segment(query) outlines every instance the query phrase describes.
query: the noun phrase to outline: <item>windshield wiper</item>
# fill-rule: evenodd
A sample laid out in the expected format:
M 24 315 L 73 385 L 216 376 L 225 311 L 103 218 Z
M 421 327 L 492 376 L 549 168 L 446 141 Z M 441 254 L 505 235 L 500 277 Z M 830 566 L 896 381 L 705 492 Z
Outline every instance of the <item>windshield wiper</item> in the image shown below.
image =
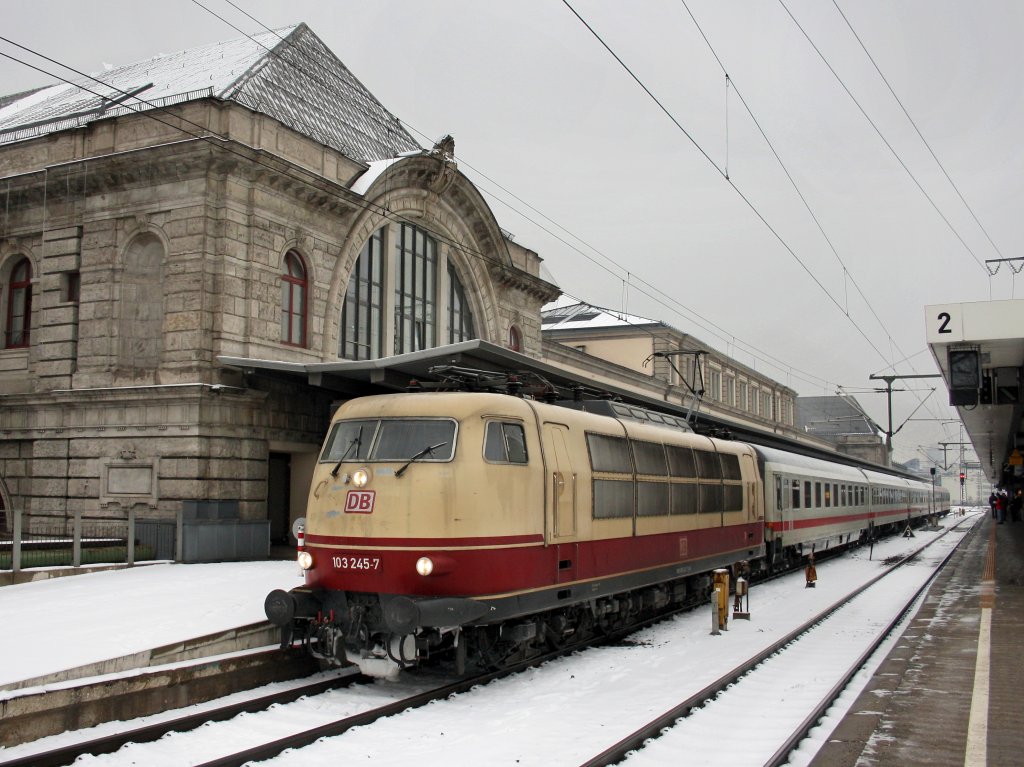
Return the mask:
M 411 457 L 402 467 L 395 471 L 395 476 L 400 477 L 413 462 L 425 455 L 432 454 L 433 450 L 442 447 L 448 443 L 445 441 L 434 445 L 426 447 Z
M 348 458 L 354 446 L 358 451 L 358 448 L 361 444 L 361 437 L 363 429 L 363 426 L 361 425 L 356 436 L 351 441 L 345 452 L 331 471 L 331 475 L 336 478 L 341 464 Z

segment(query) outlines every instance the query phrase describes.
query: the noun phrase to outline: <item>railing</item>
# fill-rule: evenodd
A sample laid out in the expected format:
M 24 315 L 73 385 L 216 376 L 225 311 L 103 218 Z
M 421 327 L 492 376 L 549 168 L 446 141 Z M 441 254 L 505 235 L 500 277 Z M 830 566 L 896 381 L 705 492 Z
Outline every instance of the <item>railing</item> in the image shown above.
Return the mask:
M 27 513 L 20 510 L 7 510 L 7 529 L 0 532 L 0 570 L 19 571 L 23 568 L 73 566 L 103 563 L 123 563 L 133 566 L 136 562 L 161 558 L 174 559 L 176 530 L 176 523 L 136 522 L 134 510 L 127 511 L 127 518 L 88 517 L 79 512 L 67 518 Z

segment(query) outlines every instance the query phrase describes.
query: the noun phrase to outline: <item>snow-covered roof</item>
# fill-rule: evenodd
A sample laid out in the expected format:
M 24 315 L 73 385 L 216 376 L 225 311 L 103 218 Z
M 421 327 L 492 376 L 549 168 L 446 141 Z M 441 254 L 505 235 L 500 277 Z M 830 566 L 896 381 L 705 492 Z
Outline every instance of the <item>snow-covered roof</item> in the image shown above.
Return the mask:
M 231 41 L 207 45 L 114 68 L 101 73 L 0 100 L 0 143 L 26 139 L 137 111 L 147 111 L 177 103 L 209 97 L 234 101 L 275 119 L 293 129 L 356 160 L 370 162 L 421 149 L 414 139 L 304 23 Z
M 662 322 L 639 316 L 597 307 L 589 304 L 577 302 L 571 303 L 555 302 L 544 307 L 541 314 L 542 320 L 542 330 L 560 330 L 601 329 L 619 327 L 649 326 L 653 325 L 667 327 Z
M 859 434 L 875 435 L 881 429 L 865 413 L 854 397 L 845 396 L 800 396 L 796 402 L 796 426 L 806 432 L 826 438 L 834 438 L 840 435 Z

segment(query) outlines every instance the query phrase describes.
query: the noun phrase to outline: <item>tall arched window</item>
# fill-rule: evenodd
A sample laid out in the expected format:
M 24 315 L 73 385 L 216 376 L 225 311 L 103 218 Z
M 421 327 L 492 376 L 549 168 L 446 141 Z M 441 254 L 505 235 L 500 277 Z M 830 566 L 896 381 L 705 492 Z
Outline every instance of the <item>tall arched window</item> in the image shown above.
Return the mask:
M 509 327 L 508 346 L 509 349 L 517 352 L 521 351 L 521 335 L 517 325 L 512 325 Z
M 164 341 L 164 265 L 166 254 L 163 242 L 153 232 L 143 232 L 133 238 L 125 249 L 121 285 L 119 330 L 117 340 L 118 365 L 123 368 L 138 371 L 154 370 L 160 366 Z
M 400 354 L 436 347 L 436 316 L 437 242 L 418 226 L 402 224 L 398 232 L 396 247 L 395 315 L 396 321 L 395 353 Z
M 383 297 L 383 228 L 374 233 L 363 248 L 350 278 L 342 312 L 339 345 L 339 357 L 352 360 L 377 359 L 383 355 L 382 301 Z
M 288 251 L 285 257 L 285 272 L 282 276 L 281 327 L 281 340 L 287 344 L 298 346 L 306 346 L 306 312 L 308 285 L 306 270 L 299 254 L 295 251 Z
M 449 331 L 449 343 L 454 343 L 475 338 L 473 318 L 471 310 L 462 284 L 453 265 L 449 262 L 448 269 L 449 286 L 448 307 Z
M 8 306 L 5 342 L 5 348 L 20 348 L 29 346 L 31 315 L 31 264 L 27 258 L 22 258 L 14 266 L 12 270 L 8 290 Z
M 425 228 L 406 223 L 391 223 L 378 228 L 364 244 L 351 270 L 340 313 L 338 357 L 351 360 L 366 360 L 430 349 L 442 344 L 459 342 L 479 337 L 469 300 L 473 283 L 464 282 L 447 249 Z

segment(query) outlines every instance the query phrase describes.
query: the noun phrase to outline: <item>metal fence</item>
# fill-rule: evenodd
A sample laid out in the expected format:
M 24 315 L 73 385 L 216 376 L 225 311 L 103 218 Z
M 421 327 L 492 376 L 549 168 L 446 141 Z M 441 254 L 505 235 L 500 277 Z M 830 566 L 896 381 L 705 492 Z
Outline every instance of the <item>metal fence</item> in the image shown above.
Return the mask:
M 140 561 L 174 558 L 176 526 L 174 522 L 166 523 L 152 522 L 136 523 L 134 511 L 129 511 L 126 518 L 90 517 L 79 513 L 66 518 L 34 514 L 7 509 L 4 530 L 0 532 L 0 570 L 18 571 L 24 568 L 72 566 L 105 563 L 125 563 L 130 565 Z

